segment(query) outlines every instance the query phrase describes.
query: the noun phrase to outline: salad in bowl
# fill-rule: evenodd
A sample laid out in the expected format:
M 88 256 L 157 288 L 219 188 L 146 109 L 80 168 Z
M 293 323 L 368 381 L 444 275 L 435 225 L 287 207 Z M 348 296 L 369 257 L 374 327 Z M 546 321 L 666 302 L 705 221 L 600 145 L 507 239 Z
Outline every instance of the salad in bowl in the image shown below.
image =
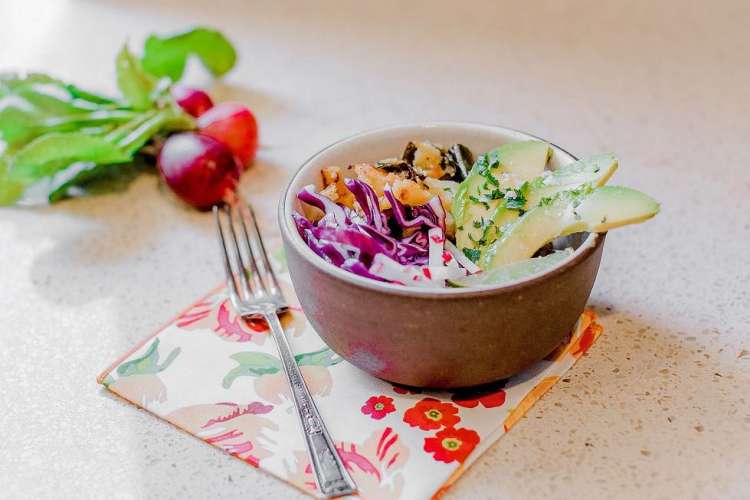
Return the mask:
M 363 277 L 404 286 L 427 288 L 495 286 L 544 271 L 559 264 L 574 253 L 564 236 L 584 232 L 601 233 L 620 226 L 641 222 L 654 216 L 659 211 L 659 204 L 647 195 L 630 188 L 605 185 L 619 165 L 613 154 L 602 154 L 554 168 L 548 167 L 553 147 L 541 140 L 512 141 L 476 155 L 469 147 L 458 142 L 446 147 L 427 140 L 407 142 L 400 155 L 371 162 L 353 161 L 346 166 L 328 165 L 320 169 L 320 184 L 307 184 L 296 195 L 302 203 L 301 210 L 292 214 L 298 232 L 307 245 L 322 259 L 339 268 Z
M 440 122 L 394 126 L 360 133 L 332 144 L 308 159 L 291 179 L 279 203 L 279 220 L 290 276 L 305 315 L 327 345 L 353 365 L 377 377 L 404 385 L 440 389 L 474 386 L 513 376 L 550 355 L 567 339 L 583 311 L 595 282 L 608 229 L 645 220 L 658 212 L 658 204 L 648 196 L 631 189 L 606 185 L 618 165 L 613 155 L 600 155 L 582 161 L 555 144 L 516 130 L 472 123 Z

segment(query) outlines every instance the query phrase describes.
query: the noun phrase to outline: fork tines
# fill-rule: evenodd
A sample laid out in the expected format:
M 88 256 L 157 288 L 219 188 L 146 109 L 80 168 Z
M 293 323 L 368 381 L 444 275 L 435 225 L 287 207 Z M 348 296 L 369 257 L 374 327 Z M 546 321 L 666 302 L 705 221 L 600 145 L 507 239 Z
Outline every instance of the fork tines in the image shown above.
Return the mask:
M 230 295 L 236 308 L 239 308 L 239 301 L 251 302 L 261 300 L 265 297 L 280 297 L 281 291 L 274 271 L 267 254 L 252 206 L 246 203 L 237 202 L 223 207 L 214 206 L 213 211 L 215 216 L 218 236 L 220 242 Z M 228 227 L 229 238 L 231 243 L 227 244 L 224 226 Z M 222 219 L 226 219 L 226 223 L 222 223 Z M 228 250 L 228 246 L 233 249 Z

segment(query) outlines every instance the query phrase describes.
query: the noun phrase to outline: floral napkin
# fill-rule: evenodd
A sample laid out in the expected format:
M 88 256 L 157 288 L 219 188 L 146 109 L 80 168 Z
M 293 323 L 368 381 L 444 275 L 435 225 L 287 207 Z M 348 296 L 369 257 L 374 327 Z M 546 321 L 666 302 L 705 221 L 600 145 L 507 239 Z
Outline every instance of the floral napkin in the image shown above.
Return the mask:
M 399 386 L 374 378 L 344 361 L 323 343 L 300 310 L 287 273 L 280 276 L 289 302 L 295 305 L 282 321 L 303 374 L 346 466 L 357 484 L 362 499 L 435 498 L 445 491 L 473 461 L 513 426 L 546 391 L 552 387 L 603 332 L 592 311 L 584 311 L 569 340 L 541 362 L 517 376 L 480 389 L 434 393 Z M 316 494 L 315 481 L 275 347 L 263 321 L 244 321 L 236 315 L 222 288 L 205 296 L 102 373 L 97 380 L 114 393 L 253 466 L 269 472 L 312 495 Z

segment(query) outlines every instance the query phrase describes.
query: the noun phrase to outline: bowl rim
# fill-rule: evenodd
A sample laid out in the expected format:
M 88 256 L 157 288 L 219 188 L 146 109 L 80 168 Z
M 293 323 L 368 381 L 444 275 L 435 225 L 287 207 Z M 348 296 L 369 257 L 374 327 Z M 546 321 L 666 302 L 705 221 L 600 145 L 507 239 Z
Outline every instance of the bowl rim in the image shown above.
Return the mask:
M 347 136 L 324 147 L 307 158 L 297 169 L 287 183 L 278 204 L 278 222 L 283 240 L 294 248 L 304 260 L 325 274 L 354 286 L 393 295 L 438 299 L 466 298 L 479 297 L 521 290 L 558 275 L 577 265 L 589 257 L 605 240 L 596 233 L 590 233 L 574 252 L 551 268 L 525 277 L 498 285 L 477 287 L 422 289 L 378 281 L 360 276 L 341 269 L 326 261 L 312 251 L 299 234 L 291 216 L 295 194 L 291 192 L 291 188 L 317 157 L 348 142 L 376 134 L 403 128 L 427 128 L 453 126 L 498 132 L 519 137 L 519 140 L 542 140 L 574 162 L 579 158 L 553 142 L 532 134 L 506 126 L 460 121 L 428 121 L 430 122 L 403 123 L 370 129 Z

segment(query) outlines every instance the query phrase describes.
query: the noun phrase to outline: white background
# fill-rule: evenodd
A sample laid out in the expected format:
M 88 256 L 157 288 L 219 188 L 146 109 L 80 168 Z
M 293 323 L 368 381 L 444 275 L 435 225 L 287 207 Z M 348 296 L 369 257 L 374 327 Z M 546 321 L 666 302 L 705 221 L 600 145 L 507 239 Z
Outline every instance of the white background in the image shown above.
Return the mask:
M 589 355 L 455 485 L 447 498 L 747 498 L 750 494 L 750 357 L 737 357 L 750 344 L 750 180 L 747 143 L 750 136 L 749 3 L 741 1 L 403 3 L 308 2 L 254 5 L 249 2 L 4 0 L 0 5 L 0 67 L 39 70 L 103 91 L 114 91 L 113 59 L 125 38 L 137 50 L 147 32 L 166 32 L 197 23 L 219 26 L 236 44 L 241 58 L 236 69 L 212 91 L 218 99 L 239 99 L 253 108 L 261 124 L 263 149 L 244 183 L 270 234 L 275 231 L 275 202 L 286 178 L 307 156 L 344 135 L 390 123 L 451 119 L 500 124 L 532 132 L 581 156 L 613 150 L 622 164 L 613 181 L 645 190 L 663 202 L 663 211 L 653 222 L 611 233 L 591 303 L 601 312 L 606 331 Z M 295 497 L 300 493 L 103 392 L 95 383 L 97 372 L 221 278 L 210 217 L 181 208 L 160 189 L 154 176 L 143 176 L 126 193 L 64 203 L 46 210 L 0 209 L 0 497 L 65 498 L 242 498 Z

